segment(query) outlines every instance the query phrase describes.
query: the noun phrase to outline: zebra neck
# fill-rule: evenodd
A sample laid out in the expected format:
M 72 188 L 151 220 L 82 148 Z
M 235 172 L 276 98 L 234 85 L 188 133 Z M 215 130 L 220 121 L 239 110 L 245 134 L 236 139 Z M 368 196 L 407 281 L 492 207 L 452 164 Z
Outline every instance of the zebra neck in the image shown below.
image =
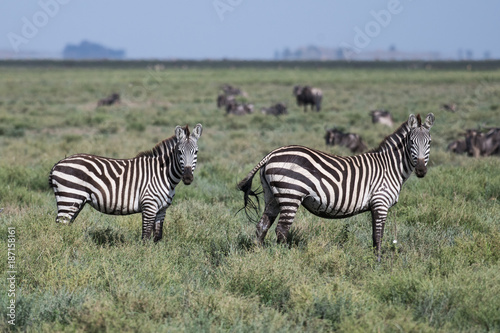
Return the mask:
M 179 183 L 181 179 L 180 169 L 178 162 L 175 157 L 174 147 L 177 141 L 175 137 L 163 141 L 159 143 L 151 150 L 139 153 L 135 159 L 139 160 L 143 166 L 149 166 L 151 173 L 164 185 L 170 188 L 174 188 Z
M 408 142 L 408 136 L 405 141 L 406 141 L 404 145 L 404 153 L 402 156 L 402 162 L 403 160 L 402 167 L 402 182 L 404 183 L 410 176 L 415 168 L 415 166 L 412 161 L 411 156 L 411 154 Z
M 171 181 L 174 187 L 181 181 L 182 175 L 182 168 L 180 164 L 178 159 L 174 159 L 172 164 L 171 162 L 170 164 L 169 173 L 170 182 Z
M 403 123 L 394 133 L 385 138 L 378 148 L 374 151 L 377 153 L 388 157 L 383 159 L 389 161 L 389 167 L 392 169 L 393 173 L 399 177 L 399 181 L 401 185 L 409 178 L 416 165 L 412 165 L 410 151 L 408 143 L 409 138 L 410 128 L 407 123 Z
M 182 176 L 182 170 L 180 166 L 178 161 L 172 156 L 165 155 L 161 156 L 144 157 L 153 160 L 153 165 L 157 166 L 153 172 L 155 173 L 157 177 L 163 184 L 172 189 L 176 187 L 180 183 Z

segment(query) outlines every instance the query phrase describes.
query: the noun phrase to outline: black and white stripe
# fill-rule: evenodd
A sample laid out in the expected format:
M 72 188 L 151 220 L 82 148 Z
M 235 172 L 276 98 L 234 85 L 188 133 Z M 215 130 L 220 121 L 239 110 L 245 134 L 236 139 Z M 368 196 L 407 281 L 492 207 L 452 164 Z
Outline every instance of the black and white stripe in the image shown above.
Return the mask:
M 373 244 L 380 261 L 380 246 L 388 211 L 398 200 L 401 187 L 414 170 L 418 178 L 426 175 L 429 156 L 431 139 L 429 131 L 434 121 L 434 115 L 430 113 L 422 125 L 420 116 L 410 115 L 408 120 L 382 142 L 378 148 L 364 154 L 353 156 L 336 156 L 302 146 L 287 146 L 276 149 L 263 158 L 245 178 L 238 184 L 238 188 L 244 192 L 245 209 L 250 202 L 249 196 L 258 196 L 251 189 L 252 179 L 259 169 L 264 194 L 265 204 L 264 212 L 257 226 L 257 239 L 262 243 L 268 230 L 278 215 L 280 215 L 276 231 L 278 242 L 286 242 L 290 228 L 298 209 L 301 205 L 315 215 L 326 218 L 343 218 L 367 211 L 372 212 Z
M 134 158 L 128 159 L 116 159 L 84 154 L 77 154 L 64 159 L 54 165 L 49 176 L 49 184 L 54 190 L 58 210 L 56 222 L 72 223 L 86 203 L 102 213 L 118 215 L 126 215 L 142 212 L 142 239 L 150 238 L 154 225 L 154 241 L 161 240 L 164 217 L 166 210 L 172 202 L 175 192 L 175 186 L 182 180 L 187 186 L 193 181 L 193 172 L 196 167 L 198 147 L 197 142 L 202 133 L 202 127 L 199 123 L 190 134 L 187 126 L 183 128 L 178 125 L 175 130 L 175 135 L 161 142 L 151 150 L 140 153 Z

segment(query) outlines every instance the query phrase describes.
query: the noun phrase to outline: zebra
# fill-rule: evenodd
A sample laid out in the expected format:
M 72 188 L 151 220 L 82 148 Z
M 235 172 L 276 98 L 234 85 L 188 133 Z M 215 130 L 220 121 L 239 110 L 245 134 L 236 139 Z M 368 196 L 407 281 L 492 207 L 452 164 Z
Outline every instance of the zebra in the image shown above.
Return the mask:
M 78 154 L 65 158 L 54 165 L 50 172 L 49 179 L 49 185 L 53 188 L 57 205 L 56 223 L 69 224 L 73 222 L 86 203 L 102 213 L 116 215 L 127 215 L 142 212 L 142 240 L 150 239 L 154 227 L 154 242 L 161 240 L 163 232 L 163 226 L 166 210 L 171 204 L 175 193 L 175 187 L 182 180 L 185 185 L 190 185 L 193 180 L 193 172 L 196 168 L 198 148 L 197 142 L 202 133 L 202 124 L 197 124 L 191 134 L 187 125 L 183 129 L 180 125 L 175 128 L 175 135 L 157 144 L 153 149 L 139 153 L 135 158 L 127 159 L 116 159 L 86 154 Z
M 352 156 L 336 156 L 307 147 L 295 145 L 278 148 L 266 155 L 238 185 L 239 190 L 244 191 L 244 210 L 252 207 L 257 211 L 257 206 L 250 200 L 251 195 L 258 199 L 258 194 L 251 190 L 253 177 L 259 170 L 265 203 L 264 212 L 257 225 L 256 235 L 258 244 L 262 244 L 269 229 L 279 213 L 280 217 L 276 229 L 278 243 L 286 242 L 289 234 L 289 229 L 301 204 L 315 216 L 332 219 L 348 217 L 371 210 L 373 247 L 378 260 L 380 262 L 381 242 L 388 211 L 398 201 L 401 187 L 414 170 L 417 177 L 421 178 L 426 175 L 429 158 L 431 138 L 429 131 L 434 122 L 435 116 L 429 112 L 423 124 L 419 115 L 410 114 L 409 118 L 392 134 L 386 137 L 377 148 L 363 154 Z

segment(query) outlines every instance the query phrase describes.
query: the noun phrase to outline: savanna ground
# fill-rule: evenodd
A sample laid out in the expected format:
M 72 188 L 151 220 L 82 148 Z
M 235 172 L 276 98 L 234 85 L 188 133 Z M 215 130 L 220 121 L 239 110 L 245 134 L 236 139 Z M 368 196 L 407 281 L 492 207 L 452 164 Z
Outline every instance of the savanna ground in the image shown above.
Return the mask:
M 4 331 L 149 332 L 328 332 L 475 332 L 500 331 L 500 157 L 475 159 L 446 152 L 447 143 L 461 137 L 464 129 L 500 125 L 500 70 L 439 69 L 428 69 L 276 67 L 160 68 L 87 67 L 4 66 L 0 73 L 0 185 L 0 228 L 2 285 L 0 329 Z M 276 245 L 274 227 L 268 234 L 264 248 L 253 245 L 255 227 L 239 209 L 243 206 L 242 194 L 235 186 L 268 151 L 283 145 L 300 144 L 337 154 L 350 154 L 345 148 L 324 146 L 324 128 L 336 126 L 361 135 L 369 147 L 375 147 L 392 129 L 371 123 L 368 111 L 377 108 L 390 109 L 399 125 L 412 113 L 436 114 L 428 176 L 422 179 L 412 176 L 403 187 L 399 203 L 390 210 L 383 242 L 383 260 L 378 264 L 371 248 L 371 221 L 369 213 L 342 220 L 322 220 L 301 209 L 293 226 L 293 241 L 287 246 Z M 141 216 L 106 216 L 86 207 L 71 226 L 55 224 L 56 201 L 46 179 L 53 164 L 66 156 L 82 152 L 127 159 L 174 134 L 175 125 L 204 125 L 193 185 L 178 184 L 173 205 L 167 210 L 163 240 L 157 244 L 140 242 Z M 228 116 L 214 104 L 220 86 L 226 82 L 246 90 L 257 111 L 249 116 Z M 293 84 L 306 83 L 322 88 L 324 95 L 323 111 L 303 113 L 291 96 Z M 7 247 L 10 227 L 15 231 L 15 297 L 9 296 Z M 286 102 L 290 114 L 279 118 L 261 115 L 259 109 L 277 102 Z M 121 93 L 121 105 L 95 108 L 97 100 L 113 92 Z M 15 298 L 15 326 L 8 324 L 7 306 Z M 458 110 L 453 114 L 439 109 L 442 103 L 458 103 Z

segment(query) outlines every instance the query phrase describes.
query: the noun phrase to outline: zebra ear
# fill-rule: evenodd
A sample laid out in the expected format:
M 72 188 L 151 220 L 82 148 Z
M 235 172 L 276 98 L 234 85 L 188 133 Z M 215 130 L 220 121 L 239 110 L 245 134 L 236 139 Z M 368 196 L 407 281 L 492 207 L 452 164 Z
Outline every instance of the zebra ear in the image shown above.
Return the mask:
M 429 130 L 433 125 L 435 118 L 434 114 L 433 113 L 429 113 L 426 117 L 425 122 L 423 125 L 423 127 Z
M 202 133 L 202 126 L 201 124 L 197 124 L 193 130 L 191 134 L 191 136 L 198 140 Z
M 184 130 L 181 126 L 177 125 L 175 129 L 175 134 L 178 141 L 179 141 L 187 136 L 186 135 Z
M 418 127 L 418 121 L 415 115 L 414 114 L 410 114 L 408 121 L 408 123 L 410 127 L 410 128 L 414 128 Z

